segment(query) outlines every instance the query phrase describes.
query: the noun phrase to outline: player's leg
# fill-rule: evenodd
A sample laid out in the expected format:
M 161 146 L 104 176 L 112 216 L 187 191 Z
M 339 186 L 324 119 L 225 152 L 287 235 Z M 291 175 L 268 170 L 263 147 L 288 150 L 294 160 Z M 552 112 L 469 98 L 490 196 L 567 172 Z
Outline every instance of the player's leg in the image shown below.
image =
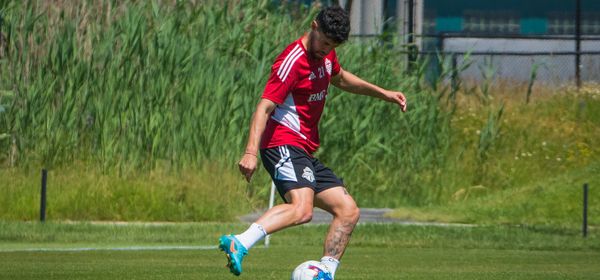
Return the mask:
M 324 244 L 323 256 L 326 257 L 334 258 L 334 261 L 339 261 L 343 255 L 355 226 L 359 219 L 360 215 L 360 211 L 351 195 L 341 186 L 330 188 L 316 194 L 315 201 L 315 206 L 327 211 L 333 215 L 333 219 L 330 225 Z
M 303 188 L 292 189 L 285 194 L 285 198 L 288 203 L 278 205 L 270 209 L 266 212 L 244 232 L 238 235 L 223 235 L 220 239 L 219 248 L 226 253 L 228 262 L 227 266 L 233 274 L 240 275 L 242 271 L 242 261 L 248 250 L 267 235 L 291 226 L 307 223 L 312 219 L 314 191 L 308 187 L 301 187 Z
M 277 205 L 265 212 L 256 222 L 264 228 L 268 234 L 270 234 L 291 226 L 307 223 L 312 219 L 313 210 L 314 190 L 308 187 L 303 187 L 290 190 L 284 196 L 288 203 Z
M 308 155 L 299 148 L 284 146 L 261 150 L 261 158 L 265 167 L 270 174 L 280 194 L 286 203 L 273 207 L 266 212 L 244 232 L 238 235 L 225 235 L 221 237 L 219 247 L 226 253 L 228 260 L 228 266 L 234 275 L 240 275 L 242 270 L 242 260 L 252 246 L 267 235 L 288 227 L 309 222 L 312 218 L 314 196 L 315 180 L 307 180 L 304 175 L 306 168 L 312 169 L 312 164 Z
M 334 276 L 340 260 L 344 253 L 352 233 L 360 215 L 360 211 L 351 195 L 346 191 L 343 181 L 334 174 L 332 170 L 323 165 L 318 159 L 313 159 L 313 164 L 315 171 L 317 182 L 315 201 L 315 206 L 325 210 L 333 215 L 333 219 L 324 242 L 324 247 L 323 256 L 321 262 L 327 266 L 333 276 Z
M 338 261 L 342 257 L 351 235 L 358 220 L 360 215 L 360 211 L 351 195 L 347 191 L 342 180 L 330 169 L 321 163 L 318 159 L 315 158 L 311 160 L 315 170 L 315 176 L 317 180 L 317 186 L 315 189 L 316 194 L 314 205 L 332 214 L 333 218 L 328 231 L 324 244 L 324 257 L 331 257 Z

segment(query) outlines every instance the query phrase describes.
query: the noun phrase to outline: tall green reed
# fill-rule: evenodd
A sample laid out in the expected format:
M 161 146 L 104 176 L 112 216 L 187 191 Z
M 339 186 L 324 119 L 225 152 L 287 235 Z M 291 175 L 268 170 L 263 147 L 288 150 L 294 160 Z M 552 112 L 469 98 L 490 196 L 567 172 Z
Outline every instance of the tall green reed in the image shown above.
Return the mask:
M 531 96 L 533 91 L 532 91 L 535 80 L 536 80 L 539 67 L 544 64 L 534 63 L 531 70 L 530 75 L 528 82 L 527 90 L 526 95 L 526 104 L 529 104 Z
M 283 48 L 308 30 L 316 9 L 301 9 L 292 13 L 270 1 L 206 1 L 198 2 L 89 1 L 75 3 L 36 1 L 12 2 L 0 8 L 5 22 L 2 28 L 8 43 L 6 56 L 1 59 L 2 71 L 8 76 L 0 80 L 0 90 L 14 93 L 5 113 L 0 114 L 0 131 L 15 141 L 0 140 L 0 153 L 3 158 L 12 153 L 18 155 L 12 166 L 44 165 L 48 167 L 76 165 L 80 161 L 95 164 L 105 172 L 118 172 L 122 174 L 138 174 L 159 168 L 195 168 L 219 162 L 232 169 L 244 147 L 251 115 L 263 89 L 273 60 Z M 342 67 L 382 87 L 404 91 L 408 97 L 409 111 L 404 114 L 393 104 L 332 89 L 321 126 L 322 147 L 318 155 L 348 182 L 349 187 L 363 205 L 395 206 L 403 203 L 422 204 L 437 201 L 440 195 L 439 175 L 450 143 L 449 122 L 452 112 L 446 109 L 441 97 L 456 94 L 457 88 L 441 83 L 433 89 L 424 86 L 424 63 L 412 74 L 406 74 L 404 62 L 397 46 L 382 46 L 376 39 L 360 42 L 349 42 L 338 49 Z M 458 75 L 450 69 L 444 75 Z

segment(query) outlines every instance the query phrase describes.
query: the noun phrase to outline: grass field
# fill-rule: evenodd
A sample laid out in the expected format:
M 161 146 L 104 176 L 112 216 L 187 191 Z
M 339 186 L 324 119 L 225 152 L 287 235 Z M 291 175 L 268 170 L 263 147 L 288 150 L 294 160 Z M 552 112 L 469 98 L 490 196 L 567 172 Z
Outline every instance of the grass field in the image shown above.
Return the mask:
M 350 250 L 335 279 L 546 279 L 598 279 L 600 272 L 597 261 L 600 257 L 598 252 L 497 250 L 489 249 L 419 249 L 377 248 L 361 247 Z M 222 267 L 224 259 L 216 250 L 194 251 L 189 250 L 173 251 L 103 251 L 81 252 L 38 252 L 0 253 L 4 265 L 0 272 L 0 277 L 6 279 L 237 279 Z M 273 246 L 272 248 L 254 250 L 245 265 L 245 271 L 239 279 L 288 279 L 293 267 L 319 251 L 317 246 L 300 247 L 296 246 Z M 294 250 L 295 254 L 290 254 L 290 250 Z
M 337 279 L 598 279 L 600 275 L 600 238 L 595 230 L 584 240 L 576 229 L 492 226 L 478 227 L 449 227 L 364 224 L 358 226 L 338 272 Z M 224 257 L 216 248 L 216 240 L 220 234 L 243 229 L 244 225 L 212 223 L 154 224 L 125 225 L 105 224 L 50 224 L 0 222 L 0 279 L 237 279 L 224 268 Z M 244 272 L 239 279 L 288 279 L 291 270 L 303 260 L 319 258 L 321 251 L 320 240 L 326 230 L 326 226 L 302 226 L 274 234 L 270 248 L 256 246 L 245 260 Z M 95 250 L 63 251 L 69 248 L 96 248 Z M 202 248 L 190 249 L 182 246 L 207 246 Z

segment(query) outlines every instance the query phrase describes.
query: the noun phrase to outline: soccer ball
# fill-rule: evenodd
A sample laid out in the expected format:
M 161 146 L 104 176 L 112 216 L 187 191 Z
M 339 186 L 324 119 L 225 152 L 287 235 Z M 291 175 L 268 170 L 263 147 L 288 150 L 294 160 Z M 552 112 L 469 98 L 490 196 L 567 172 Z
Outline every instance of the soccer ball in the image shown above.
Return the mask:
M 319 262 L 314 260 L 310 260 L 301 264 L 295 268 L 292 274 L 291 280 L 332 280 L 331 275 L 326 266 Z

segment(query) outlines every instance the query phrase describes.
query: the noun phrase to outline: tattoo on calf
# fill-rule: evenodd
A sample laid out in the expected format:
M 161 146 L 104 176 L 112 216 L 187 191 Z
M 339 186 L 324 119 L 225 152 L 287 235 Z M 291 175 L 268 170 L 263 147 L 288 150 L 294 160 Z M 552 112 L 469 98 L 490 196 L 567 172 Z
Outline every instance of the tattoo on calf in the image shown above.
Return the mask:
M 329 237 L 326 243 L 327 244 L 326 251 L 327 254 L 336 258 L 339 259 L 343 253 L 348 243 L 354 227 L 354 223 L 345 223 L 335 228 L 333 235 Z

